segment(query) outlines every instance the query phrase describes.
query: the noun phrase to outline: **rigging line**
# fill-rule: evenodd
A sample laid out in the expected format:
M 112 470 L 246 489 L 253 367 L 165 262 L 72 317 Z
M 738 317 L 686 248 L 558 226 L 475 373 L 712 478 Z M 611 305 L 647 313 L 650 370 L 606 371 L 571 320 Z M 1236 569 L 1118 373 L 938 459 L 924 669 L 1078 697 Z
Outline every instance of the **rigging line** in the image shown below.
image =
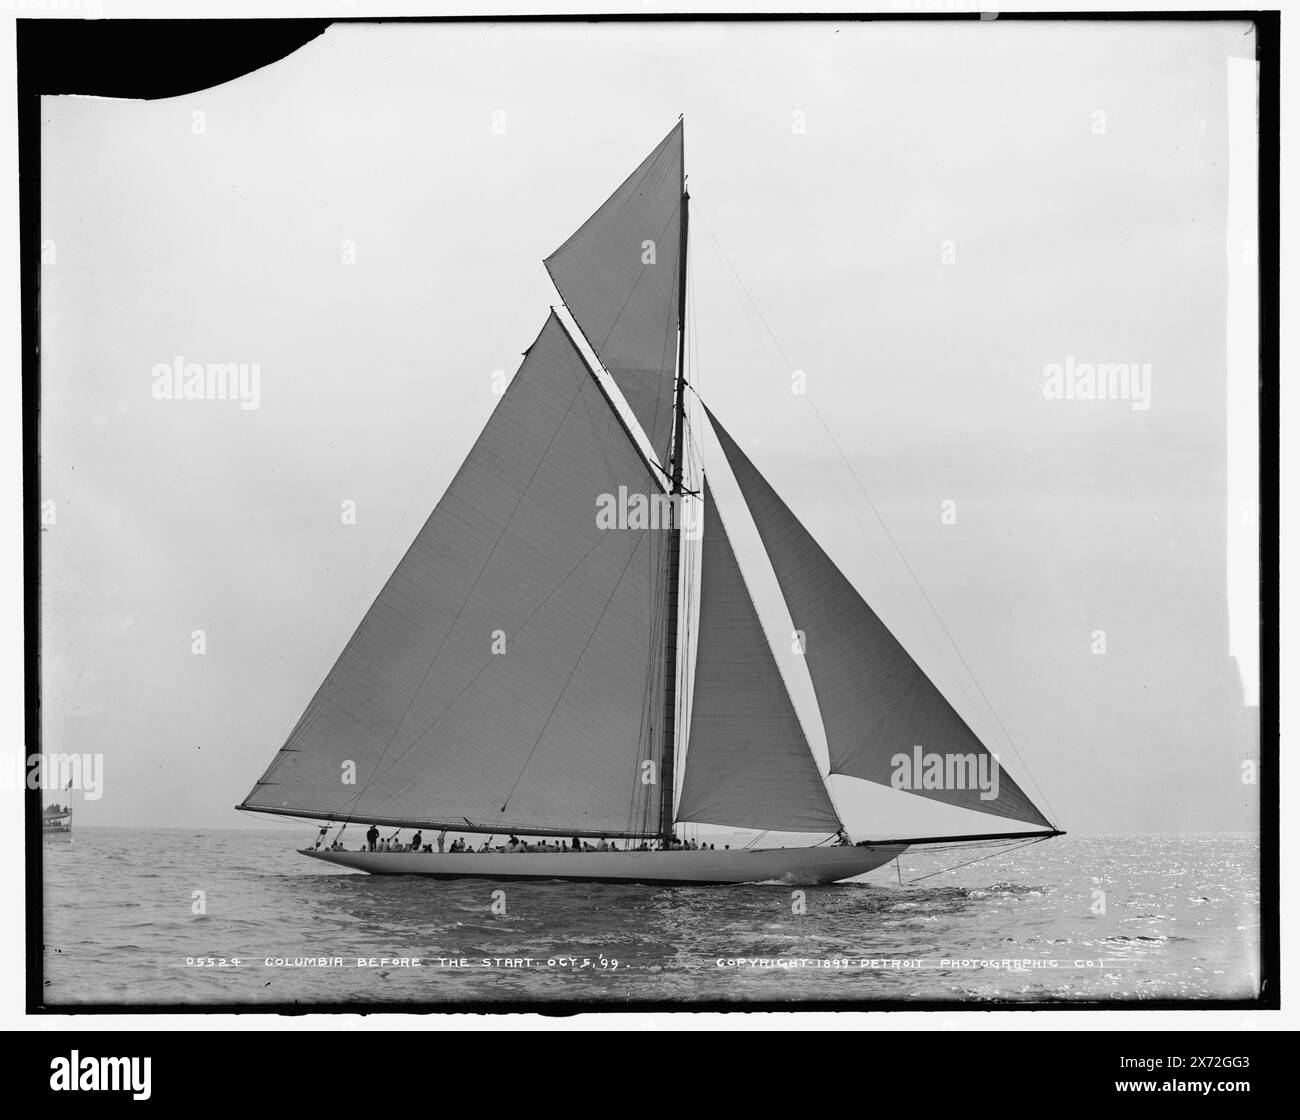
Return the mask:
M 664 718 L 664 694 L 667 684 L 663 670 L 669 619 L 669 575 L 672 534 L 668 532 L 660 535 L 655 557 L 655 612 L 656 626 L 648 652 L 643 716 L 649 728 L 644 757 L 648 759 L 659 759 L 663 729 L 661 724 L 658 739 L 654 731 L 656 720 Z M 657 783 L 653 786 L 641 785 L 643 824 L 648 824 L 652 814 L 658 811 L 660 804 L 660 793 Z M 657 762 L 655 772 L 657 776 L 659 766 Z
M 1055 817 L 1055 812 L 1048 798 L 1020 753 L 1009 733 L 960 650 L 909 564 L 853 468 L 809 394 L 805 393 L 808 403 L 849 471 L 875 517 L 880 523 L 899 557 L 907 568 L 908 572 L 940 626 L 983 700 L 987 709 L 987 713 L 976 704 L 960 674 L 954 673 L 955 680 L 962 693 L 987 729 L 992 739 L 995 726 L 1000 729 L 1010 752 L 1017 762 L 1017 770 L 1032 788 L 1033 796 L 1041 801 L 1049 814 Z M 892 571 L 877 548 L 870 532 L 862 525 L 868 543 L 907 609 L 920 627 L 922 636 L 951 672 L 954 668 L 947 654 L 934 639 L 927 624 L 920 617 Z M 786 365 L 791 364 L 753 298 L 739 276 L 705 218 L 701 214 L 701 220 L 719 252 L 725 260 L 739 287 L 753 306 L 754 311 Z M 832 475 L 837 489 L 855 514 L 860 523 L 854 503 L 850 502 L 838 478 Z M 812 439 L 812 434 L 804 417 L 800 413 L 800 421 Z M 741 306 L 749 319 L 748 309 L 742 301 Z
M 647 820 L 654 820 L 656 828 L 662 828 L 664 823 L 661 819 L 663 802 L 662 793 L 658 783 L 663 764 L 663 738 L 667 714 L 663 705 L 670 685 L 664 672 L 667 636 L 672 627 L 680 624 L 680 617 L 671 615 L 672 593 L 671 566 L 672 532 L 663 533 L 660 543 L 659 584 L 660 600 L 658 604 L 660 627 L 653 653 L 654 675 L 650 721 L 658 724 L 658 735 L 648 740 L 646 758 L 655 760 L 656 785 L 645 788 Z M 680 564 L 677 576 L 680 582 Z
M 687 293 L 679 293 L 677 289 L 682 281 L 681 261 L 676 261 L 675 276 L 669 292 L 669 312 L 665 317 L 665 324 L 664 335 L 661 345 L 661 353 L 659 365 L 660 374 L 657 380 L 654 417 L 658 420 L 666 381 L 673 383 L 679 380 L 681 384 L 685 384 L 685 370 L 678 371 L 681 377 L 669 379 L 665 378 L 662 371 L 666 370 L 670 364 L 675 364 L 673 353 L 673 344 L 676 334 L 685 327 L 680 313 L 682 306 L 682 296 L 689 293 L 690 287 L 687 283 Z M 687 266 L 689 269 L 689 249 L 687 245 L 680 244 L 682 238 L 679 238 L 678 253 L 685 252 Z M 675 303 L 679 312 L 677 326 L 677 330 L 673 330 L 673 317 L 672 312 Z M 672 429 L 670 424 L 669 430 L 665 435 L 668 440 L 665 450 L 671 447 Z M 682 201 L 680 197 L 677 206 L 672 214 L 677 215 L 681 213 Z M 655 447 L 656 455 L 659 455 L 659 449 Z M 673 219 L 670 215 L 669 226 Z M 662 241 L 662 230 L 659 241 Z M 664 231 L 668 228 L 666 224 Z
M 771 361 L 769 350 L 769 342 L 755 327 L 755 315 L 761 320 L 761 312 L 743 284 L 738 272 L 723 249 L 720 241 L 702 212 L 698 214 L 715 248 L 740 288 L 749 300 L 750 304 L 740 301 L 740 310 L 754 331 L 755 337 L 765 352 L 765 356 Z M 769 328 L 768 333 L 772 336 L 771 341 L 775 344 L 779 352 L 780 348 Z M 786 359 L 786 364 L 792 368 L 791 364 Z M 762 326 L 767 330 L 765 321 Z
M 1043 842 L 1044 838 L 1025 841 L 960 864 L 918 877 L 908 881 L 908 885 L 976 863 L 1002 855 L 1020 848 Z
M 954 851 L 982 850 L 1004 842 L 1005 837 L 995 837 L 990 839 L 949 844 L 942 844 L 906 845 L 911 850 L 919 851 L 923 850 L 927 853 L 940 853 Z M 1040 838 L 1034 838 L 1036 842 Z M 906 840 L 900 842 L 906 844 Z
M 651 622 L 649 647 L 646 661 L 647 671 L 643 677 L 641 707 L 643 728 L 648 725 L 648 737 L 644 740 L 647 753 L 653 752 L 655 701 L 657 697 L 656 682 L 662 680 L 661 661 L 657 655 L 663 647 L 664 639 L 659 611 L 656 605 L 656 595 L 660 590 L 666 565 L 656 564 L 657 550 L 651 547 L 647 552 L 647 566 L 651 577 L 648 581 L 650 590 L 648 603 L 649 617 Z M 633 797 L 629 804 L 627 820 L 629 833 L 640 801 L 643 820 L 647 805 L 649 787 L 638 782 L 633 785 Z M 640 760 L 636 764 L 639 771 Z
M 821 423 L 880 524 L 941 629 L 985 704 L 990 714 L 1015 754 L 1019 771 L 1036 787 L 1037 791 L 1049 813 L 1055 818 L 1056 814 L 1044 792 L 1038 785 L 1000 717 L 948 628 L 894 537 L 883 517 L 879 513 L 853 467 L 812 399 L 808 397 L 808 403 Z
M 318 826 L 318 818 L 298 817 L 283 813 L 279 815 L 263 817 L 260 810 L 255 808 L 245 808 L 241 806 L 235 806 L 236 811 L 249 815 L 258 814 L 256 818 L 260 826 L 264 825 L 268 827 L 273 824 L 277 826 L 294 827 L 311 824 L 313 826 Z M 332 817 L 329 823 L 334 823 Z
M 702 540 L 684 533 L 685 557 L 682 567 L 683 605 L 681 628 L 681 654 L 679 659 L 678 706 L 677 716 L 679 732 L 674 747 L 675 773 L 684 776 L 675 793 L 682 788 L 690 751 L 691 724 L 694 708 L 694 671 L 698 658 L 699 572 L 702 553 Z M 696 523 L 702 532 L 703 523 L 702 472 L 699 483 L 695 481 L 699 464 L 691 459 L 690 450 L 694 443 L 694 421 L 686 413 L 683 427 L 684 449 L 683 467 L 687 485 L 696 491 L 691 497 L 683 497 L 681 508 L 684 517 L 688 502 L 695 511 Z
M 670 537 L 668 533 L 660 532 L 657 549 L 648 550 L 648 564 L 652 573 L 650 607 L 653 624 L 647 656 L 647 670 L 642 687 L 642 718 L 649 731 L 645 746 L 647 756 L 653 756 L 655 749 L 655 715 L 662 711 L 662 695 L 660 690 L 664 684 L 662 653 L 666 636 L 667 614 L 667 551 Z M 643 831 L 653 806 L 658 804 L 656 788 L 638 784 L 629 811 L 630 817 L 636 814 L 639 801 Z
M 692 456 L 692 449 L 700 450 L 695 436 L 697 424 L 688 411 L 685 418 L 686 456 L 683 463 L 688 469 L 688 482 L 694 494 L 685 500 L 693 511 L 700 531 L 693 540 L 688 538 L 685 585 L 686 612 L 685 619 L 685 644 L 683 648 L 683 682 L 681 692 L 683 704 L 681 751 L 681 764 L 683 772 L 689 759 L 691 726 L 695 706 L 694 689 L 694 671 L 698 661 L 699 621 L 700 616 L 703 543 L 703 484 L 704 472 L 702 455 Z
M 696 426 L 691 425 L 689 433 L 690 439 L 690 445 L 694 450 L 696 457 L 695 462 L 698 466 L 701 476 L 705 473 L 703 464 L 705 459 L 703 443 L 703 439 L 696 439 Z M 698 492 L 702 492 L 702 484 L 696 482 L 693 488 Z M 703 432 L 705 426 L 702 424 L 698 426 L 698 431 Z
M 666 372 L 675 365 L 674 344 L 675 338 L 682 325 L 679 320 L 677 329 L 673 329 L 673 318 L 671 312 L 665 318 L 665 327 L 661 350 L 653 415 L 655 422 L 659 419 L 664 396 L 664 390 L 675 383 L 679 379 L 674 376 L 665 376 Z M 663 435 L 667 441 L 662 454 L 658 447 L 654 448 L 656 455 L 671 466 L 667 453 L 671 448 L 672 432 L 670 424 L 669 431 Z M 673 389 L 669 387 L 670 407 L 672 403 Z M 680 379 L 685 384 L 685 373 L 683 369 Z M 671 478 L 671 471 L 664 471 L 665 475 Z M 655 433 L 650 433 L 652 445 Z
M 387 775 L 423 740 L 452 708 L 464 693 L 473 686 L 488 669 L 499 663 L 499 658 L 490 654 L 488 659 L 434 718 L 388 765 L 380 774 L 377 769 L 371 780 L 377 780 Z M 517 629 L 514 636 L 516 642 L 529 625 L 605 540 L 603 533 L 560 580 Z
M 524 774 L 537 748 L 545 734 L 577 671 L 611 603 L 615 600 L 624 575 L 639 549 L 639 541 L 637 546 L 632 549 L 610 594 L 606 599 L 601 611 L 568 675 L 567 679 L 531 749 L 500 809 L 497 820 L 499 821 Z
M 375 764 L 375 771 L 388 753 L 416 699 L 426 683 L 447 641 L 454 630 L 465 608 L 510 526 L 539 471 L 586 385 L 586 378 L 583 378 L 546 447 L 538 458 L 537 463 L 479 570 L 472 585 L 438 646 L 420 683 L 413 692 L 386 745 Z M 360 788 L 349 805 L 350 812 L 374 780 L 374 772 Z
M 699 358 L 699 316 L 697 310 L 695 280 L 695 262 L 688 252 L 687 265 L 688 278 L 687 289 L 687 296 L 690 306 L 691 313 L 689 322 L 688 341 L 691 345 L 693 356 L 691 367 L 697 383 L 702 383 L 702 371 Z
M 804 392 L 804 396 L 848 470 L 905 567 L 978 692 L 997 726 L 1001 731 L 1016 760 L 1018 770 L 1034 788 L 1036 794 L 1053 818 L 1057 815 L 1049 800 L 1022 757 L 1013 739 L 963 655 L 898 544 L 824 418 L 809 394 Z M 722 258 L 749 302 L 780 356 L 789 368 L 793 367 L 754 299 L 736 270 L 704 215 L 700 212 L 699 217 Z M 928 627 L 923 623 L 872 541 L 870 534 L 866 532 L 867 540 L 906 606 L 921 627 L 922 633 L 942 660 L 951 668 L 951 664 L 930 635 Z M 968 701 L 978 710 L 958 673 L 957 681 Z M 836 486 L 847 500 L 837 478 Z M 987 721 L 988 716 L 980 711 L 981 718 Z M 801 415 L 801 423 L 807 424 Z
M 471 401 L 481 390 L 480 386 L 472 385 L 447 430 L 409 504 L 398 521 L 354 599 L 310 679 L 319 683 L 309 689 L 293 710 L 301 713 L 319 691 L 324 682 L 321 678 L 321 671 L 337 641 L 338 636 L 348 624 L 374 576 L 418 501 L 441 458 L 452 433 L 457 429 Z M 489 363 L 496 357 L 504 340 L 517 321 L 523 306 L 537 286 L 539 278 L 534 266 L 532 279 L 512 314 L 500 337 L 490 352 Z M 289 739 L 295 723 L 302 718 L 299 714 L 280 736 L 284 746 L 289 746 Z M 341 659 L 356 636 L 356 629 L 335 660 Z M 267 776 L 276 763 L 274 758 L 262 777 Z
M 677 733 L 674 744 L 674 775 L 679 776 L 676 782 L 673 813 L 675 819 L 677 795 L 684 784 L 685 770 L 689 755 L 690 721 L 693 711 L 693 662 L 689 656 L 694 633 L 692 615 L 694 599 L 692 588 L 688 581 L 682 596 L 683 618 L 680 622 L 679 636 L 680 642 L 676 696 L 676 721 Z M 690 567 L 693 563 L 694 549 L 693 543 L 689 539 L 685 541 L 686 557 L 682 567 L 689 576 Z
M 658 535 L 657 547 L 647 551 L 646 561 L 652 577 L 649 582 L 649 607 L 651 624 L 649 654 L 646 676 L 642 683 L 642 719 L 653 729 L 656 712 L 662 712 L 663 702 L 659 689 L 663 686 L 663 650 L 667 635 L 668 613 L 668 549 L 672 535 L 660 528 Z M 648 747 L 653 751 L 653 741 Z
M 987 697 L 983 696 L 987 712 L 978 705 L 967 686 L 964 678 L 957 672 L 948 654 L 936 640 L 928 625 L 920 616 L 889 565 L 885 560 L 872 535 L 860 518 L 853 502 L 845 491 L 839 477 L 832 476 L 837 490 L 847 506 L 854 509 L 854 514 L 859 523 L 869 547 L 911 616 L 920 629 L 920 633 L 939 660 L 953 675 L 953 681 L 971 707 L 971 711 L 978 717 L 983 727 L 985 735 L 991 740 L 997 739 L 994 723 L 989 718 L 990 713 L 996 720 L 996 713 Z M 1016 768 L 1021 777 L 1028 779 L 1028 784 L 1034 787 L 1035 795 L 1051 810 L 1046 797 L 1038 787 L 1032 773 L 1019 752 L 1004 726 L 1002 732 L 1010 749 L 1011 754 L 1015 757 L 1017 764 Z M 869 496 L 859 481 L 859 489 L 863 491 L 863 496 L 888 536 L 888 529 L 879 513 L 875 508 Z M 815 441 L 813 434 L 804 417 L 800 414 L 800 421 L 811 440 Z M 949 643 L 964 665 L 965 662 L 956 646 L 955 640 L 948 634 Z M 931 612 L 947 634 L 937 611 L 930 602 Z M 913 581 L 929 603 L 928 597 L 912 572 Z M 836 450 L 852 471 L 842 450 L 836 444 Z M 915 661 L 911 654 L 894 635 L 894 639 L 903 648 L 908 657 Z M 967 672 L 978 690 L 978 683 L 967 665 Z M 895 542 L 895 549 L 906 566 L 906 560 Z M 823 429 L 827 429 L 827 435 L 835 442 L 824 421 L 822 421 Z M 895 713 L 897 718 L 902 713 Z M 810 406 L 815 407 L 810 400 Z M 892 628 L 889 632 L 893 636 Z M 891 535 L 891 543 L 894 543 Z

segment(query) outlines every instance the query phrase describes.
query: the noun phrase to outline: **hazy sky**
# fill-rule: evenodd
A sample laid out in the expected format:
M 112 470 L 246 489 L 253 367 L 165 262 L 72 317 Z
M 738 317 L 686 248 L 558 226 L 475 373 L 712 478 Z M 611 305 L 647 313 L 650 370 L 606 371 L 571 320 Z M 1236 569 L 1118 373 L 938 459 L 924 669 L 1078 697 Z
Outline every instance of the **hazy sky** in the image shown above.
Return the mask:
M 1254 55 L 1249 24 L 979 24 L 339 26 L 280 63 L 213 90 L 153 103 L 55 97 L 43 105 L 42 234 L 55 251 L 42 276 L 42 498 L 55 502 L 56 521 L 43 536 L 44 749 L 104 754 L 106 794 L 78 810 L 83 824 L 241 825 L 234 806 L 259 776 L 494 407 L 493 370 L 513 372 L 556 298 L 541 264 L 684 114 L 691 194 L 695 385 L 757 465 L 978 731 L 989 727 L 977 692 L 862 496 L 861 481 L 1029 767 L 1031 782 L 995 728 L 985 740 L 1072 832 L 1253 828 L 1257 801 L 1240 768 L 1256 751 L 1228 643 L 1225 550 L 1226 59 Z M 837 777 L 834 790 L 855 835 L 997 823 Z M 260 404 L 153 399 L 155 364 L 185 361 L 258 363 Z M 1065 361 L 1150 363 L 1150 402 L 1047 400 L 1044 367 Z M 778 636 L 790 628 L 729 482 L 713 481 L 752 588 Z M 821 733 L 801 665 L 775 645 L 816 750 Z M 791 394 L 793 368 L 805 371 L 810 398 Z

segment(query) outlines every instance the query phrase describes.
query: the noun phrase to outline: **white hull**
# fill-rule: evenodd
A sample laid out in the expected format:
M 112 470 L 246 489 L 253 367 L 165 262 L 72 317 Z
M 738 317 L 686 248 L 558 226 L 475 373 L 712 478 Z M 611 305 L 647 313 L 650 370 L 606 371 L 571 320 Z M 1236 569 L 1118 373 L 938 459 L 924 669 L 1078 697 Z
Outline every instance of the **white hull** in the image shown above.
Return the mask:
M 793 883 L 830 883 L 854 877 L 883 866 L 906 849 L 906 845 L 743 850 L 635 851 L 617 852 L 444 853 L 302 850 L 305 854 L 332 864 L 372 874 L 391 875 L 411 874 L 444 879 L 545 880 L 679 884 L 711 884 L 777 881 Z

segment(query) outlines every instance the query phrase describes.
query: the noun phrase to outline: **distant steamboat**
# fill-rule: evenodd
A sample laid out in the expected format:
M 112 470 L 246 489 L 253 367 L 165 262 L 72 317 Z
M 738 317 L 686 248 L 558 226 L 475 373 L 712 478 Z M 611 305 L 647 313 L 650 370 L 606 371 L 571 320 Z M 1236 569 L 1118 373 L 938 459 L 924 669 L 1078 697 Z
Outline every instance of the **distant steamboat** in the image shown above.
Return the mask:
M 71 804 L 64 806 L 57 804 L 44 808 L 42 819 L 42 832 L 44 840 L 53 841 L 72 841 L 72 830 L 71 826 L 72 812 Z

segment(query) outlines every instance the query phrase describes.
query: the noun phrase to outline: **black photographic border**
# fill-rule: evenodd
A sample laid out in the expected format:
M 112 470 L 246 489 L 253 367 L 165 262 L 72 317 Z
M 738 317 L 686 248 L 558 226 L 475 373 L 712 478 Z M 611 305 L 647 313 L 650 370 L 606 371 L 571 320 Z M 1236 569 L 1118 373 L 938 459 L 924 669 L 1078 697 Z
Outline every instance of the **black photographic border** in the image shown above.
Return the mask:
M 616 1012 L 929 1011 L 958 1015 L 979 1011 L 1272 1010 L 1280 1009 L 1279 718 L 1279 469 L 1280 11 L 1221 11 L 1009 12 L 991 18 L 1007 21 L 1246 21 L 1254 23 L 1259 79 L 1259 365 L 1260 717 L 1260 991 L 1254 999 L 950 1002 L 929 1000 L 751 1002 L 636 1000 L 616 1003 L 540 1000 L 505 1003 L 371 1003 L 51 1004 L 44 997 L 42 789 L 24 793 L 26 941 L 26 1008 L 28 1014 L 391 1014 L 538 1013 L 550 1016 Z M 40 97 L 51 93 L 140 98 L 171 97 L 216 85 L 272 63 L 318 36 L 332 23 L 525 23 L 770 22 L 979 21 L 980 13 L 719 13 L 490 15 L 297 19 L 17 19 L 17 87 L 20 232 L 25 754 L 42 752 L 40 677 L 40 286 Z

